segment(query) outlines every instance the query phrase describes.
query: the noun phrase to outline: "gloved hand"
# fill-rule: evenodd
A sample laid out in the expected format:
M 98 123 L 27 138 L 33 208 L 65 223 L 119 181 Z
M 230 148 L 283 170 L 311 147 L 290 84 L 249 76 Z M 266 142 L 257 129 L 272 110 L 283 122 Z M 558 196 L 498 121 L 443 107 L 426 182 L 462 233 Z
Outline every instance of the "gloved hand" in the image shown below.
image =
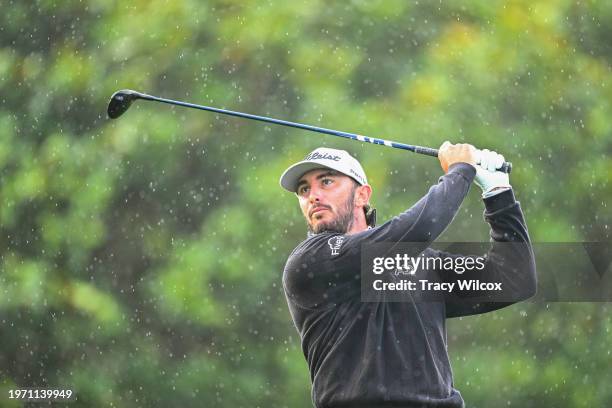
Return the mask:
M 475 183 L 483 190 L 483 198 L 489 197 L 507 189 L 511 188 L 509 181 L 509 177 L 508 173 L 497 171 L 503 164 L 505 160 L 503 156 L 493 151 L 487 150 L 489 149 L 477 150 L 477 159 Z

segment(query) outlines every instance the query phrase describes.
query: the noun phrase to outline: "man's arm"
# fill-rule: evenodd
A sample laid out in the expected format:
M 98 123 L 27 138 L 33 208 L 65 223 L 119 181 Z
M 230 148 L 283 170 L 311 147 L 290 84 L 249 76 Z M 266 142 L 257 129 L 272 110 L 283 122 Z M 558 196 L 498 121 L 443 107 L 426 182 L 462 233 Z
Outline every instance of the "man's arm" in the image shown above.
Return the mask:
M 475 167 L 470 164 L 461 162 L 451 165 L 446 174 L 439 179 L 438 183 L 430 188 L 427 194 L 420 199 L 416 204 L 379 227 L 371 229 L 352 235 L 347 236 L 347 239 L 365 243 L 388 242 L 398 242 L 423 243 L 422 249 L 428 247 L 448 226 L 453 220 L 468 192 L 476 173 Z
M 493 294 L 491 299 L 483 301 L 482 293 L 470 291 L 466 293 L 454 291 L 446 296 L 447 317 L 455 317 L 483 313 L 499 309 L 525 299 L 532 297 L 536 291 L 537 282 L 534 256 L 523 214 L 519 203 L 516 201 L 512 190 L 507 190 L 484 199 L 485 207 L 484 217 L 491 227 L 492 244 L 485 261 L 485 267 L 481 271 L 473 270 L 460 275 L 453 272 L 440 272 L 445 281 L 455 281 L 459 279 L 477 279 L 483 282 L 498 282 L 502 284 L 503 294 Z M 462 255 L 455 255 L 437 251 L 437 256 L 444 257 L 459 257 Z

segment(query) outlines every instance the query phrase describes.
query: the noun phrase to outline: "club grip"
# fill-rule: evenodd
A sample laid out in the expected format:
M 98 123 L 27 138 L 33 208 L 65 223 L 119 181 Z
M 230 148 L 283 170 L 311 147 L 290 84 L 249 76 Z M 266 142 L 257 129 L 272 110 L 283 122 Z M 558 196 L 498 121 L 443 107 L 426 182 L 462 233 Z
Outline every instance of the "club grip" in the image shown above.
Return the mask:
M 419 154 L 430 155 L 428 156 L 438 157 L 438 149 L 435 149 L 427 147 L 418 146 L 414 146 L 414 152 Z
M 512 170 L 512 163 L 510 162 L 504 162 L 501 167 L 498 171 L 510 174 Z
M 432 148 L 420 146 L 414 146 L 414 152 L 419 154 L 430 155 L 428 156 L 438 157 L 438 150 Z M 510 162 L 504 162 L 501 167 L 496 171 L 498 171 L 510 174 L 512 170 L 512 163 Z

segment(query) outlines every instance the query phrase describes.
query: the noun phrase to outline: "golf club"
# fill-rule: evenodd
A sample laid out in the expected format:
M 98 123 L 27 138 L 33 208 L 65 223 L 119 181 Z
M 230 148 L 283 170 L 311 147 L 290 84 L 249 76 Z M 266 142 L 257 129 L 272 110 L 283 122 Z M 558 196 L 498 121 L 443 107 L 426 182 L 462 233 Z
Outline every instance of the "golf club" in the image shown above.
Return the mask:
M 382 139 L 371 138 L 366 136 L 329 129 L 277 119 L 206 106 L 163 98 L 150 95 L 131 90 L 119 90 L 112 95 L 107 110 L 108 116 L 112 119 L 116 119 L 128 110 L 134 100 L 141 99 L 202 110 L 275 124 L 346 138 L 354 140 L 406 150 L 416 153 L 437 157 L 438 155 L 438 150 L 432 148 L 406 144 Z M 499 171 L 510 173 L 512 169 L 512 164 L 505 161 Z

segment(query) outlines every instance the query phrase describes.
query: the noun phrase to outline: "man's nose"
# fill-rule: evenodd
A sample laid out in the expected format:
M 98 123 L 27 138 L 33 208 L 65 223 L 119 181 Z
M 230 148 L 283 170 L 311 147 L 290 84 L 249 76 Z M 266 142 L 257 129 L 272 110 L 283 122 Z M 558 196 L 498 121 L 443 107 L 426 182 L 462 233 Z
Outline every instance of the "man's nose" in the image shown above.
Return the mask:
M 311 186 L 310 190 L 309 199 L 310 202 L 313 203 L 320 201 L 321 197 L 321 191 L 318 187 L 314 186 Z

